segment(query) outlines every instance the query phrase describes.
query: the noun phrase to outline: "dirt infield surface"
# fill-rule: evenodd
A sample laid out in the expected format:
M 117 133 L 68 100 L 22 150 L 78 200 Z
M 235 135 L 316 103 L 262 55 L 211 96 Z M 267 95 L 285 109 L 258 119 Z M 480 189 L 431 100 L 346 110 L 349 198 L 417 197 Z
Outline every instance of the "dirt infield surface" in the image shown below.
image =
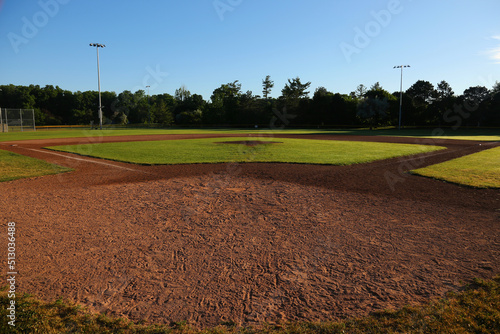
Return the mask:
M 424 302 L 460 287 L 474 277 L 489 278 L 500 272 L 500 191 L 468 188 L 410 175 L 406 171 L 480 151 L 500 144 L 444 140 L 426 140 L 430 144 L 446 146 L 448 150 L 354 166 L 331 166 L 263 163 L 163 166 L 139 166 L 44 150 L 44 146 L 96 142 L 131 141 L 132 137 L 106 137 L 98 139 L 62 139 L 0 143 L 0 148 L 73 168 L 74 172 L 0 184 L 0 218 L 4 227 L 10 220 L 17 223 L 18 291 L 31 293 L 45 300 L 53 300 L 60 296 L 82 303 L 92 309 L 147 322 L 164 323 L 185 320 L 197 327 L 203 328 L 230 321 L 243 325 L 290 320 L 323 320 L 364 315 L 371 311 Z M 380 137 L 330 136 L 285 136 L 289 137 L 412 143 L 424 143 L 422 139 Z M 167 135 L 163 136 L 135 136 L 134 140 L 183 139 L 214 136 Z M 6 230 L 0 236 L 6 246 Z

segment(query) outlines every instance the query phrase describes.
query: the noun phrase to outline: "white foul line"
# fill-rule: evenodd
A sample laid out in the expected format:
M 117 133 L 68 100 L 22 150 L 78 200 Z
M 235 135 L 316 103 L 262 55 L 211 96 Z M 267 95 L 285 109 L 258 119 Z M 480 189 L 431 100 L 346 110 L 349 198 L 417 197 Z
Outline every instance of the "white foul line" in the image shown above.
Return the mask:
M 86 162 L 98 164 L 121 169 L 136 172 L 142 172 L 142 171 L 125 167 L 114 165 L 112 164 L 99 161 L 94 161 L 86 159 L 74 157 L 66 155 L 60 154 L 54 152 L 42 150 L 25 148 L 24 149 L 32 151 L 50 154 L 62 157 L 69 159 Z

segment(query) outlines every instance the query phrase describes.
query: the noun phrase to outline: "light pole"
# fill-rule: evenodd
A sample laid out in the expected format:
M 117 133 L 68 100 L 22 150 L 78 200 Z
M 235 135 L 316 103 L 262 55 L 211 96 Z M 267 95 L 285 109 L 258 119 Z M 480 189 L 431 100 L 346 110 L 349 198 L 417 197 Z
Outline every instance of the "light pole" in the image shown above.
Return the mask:
M 399 121 L 398 130 L 402 129 L 401 128 L 402 109 L 402 92 L 403 74 L 403 68 L 408 68 L 411 66 L 409 65 L 401 65 L 397 66 L 394 66 L 394 68 L 400 68 L 401 70 L 401 75 L 400 94 L 400 100 L 399 117 Z
M 92 47 L 96 47 L 97 53 L 97 61 L 98 77 L 98 81 L 99 101 L 99 118 L 100 128 L 102 131 L 102 121 L 103 117 L 101 100 L 101 96 L 100 79 L 99 57 L 99 48 L 103 48 L 106 46 L 103 44 L 95 43 L 91 43 L 90 46 Z
M 146 87 L 148 90 L 147 96 L 148 106 L 148 119 L 149 127 L 151 127 L 151 116 L 150 107 L 149 94 L 149 90 L 150 86 L 148 84 Z
M 4 132 L 4 128 L 2 114 L 2 110 L 0 107 L 0 124 L 1 132 Z M 3 89 L 0 89 L 0 93 L 2 90 Z

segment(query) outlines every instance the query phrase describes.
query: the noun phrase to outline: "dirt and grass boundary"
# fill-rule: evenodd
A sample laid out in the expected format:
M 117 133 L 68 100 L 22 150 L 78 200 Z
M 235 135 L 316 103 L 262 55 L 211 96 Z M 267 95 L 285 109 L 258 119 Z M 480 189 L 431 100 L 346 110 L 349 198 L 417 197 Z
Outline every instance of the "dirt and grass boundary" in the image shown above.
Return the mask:
M 293 172 L 293 168 L 291 169 L 287 169 L 285 173 L 284 168 L 282 173 L 280 169 L 284 166 L 279 166 L 279 168 L 276 167 L 278 166 L 251 166 L 253 167 L 249 169 L 250 174 L 254 173 L 256 177 L 264 178 L 262 179 L 265 180 L 269 180 L 273 179 L 274 180 L 278 180 L 280 179 L 279 174 L 287 176 L 287 178 L 286 182 L 290 182 L 293 177 L 292 178 Z M 389 169 L 393 168 L 396 170 L 396 166 L 392 167 L 391 168 L 389 163 L 386 167 L 381 168 L 383 169 L 377 168 L 379 169 L 374 169 L 372 168 L 376 166 L 373 166 L 365 170 L 366 172 L 360 169 L 364 166 L 358 166 L 358 167 L 354 169 L 349 171 L 345 171 L 345 174 L 340 174 L 344 176 L 352 175 L 352 174 L 360 176 L 360 175 L 364 175 L 365 179 L 364 182 L 369 183 L 372 181 L 374 181 L 378 179 L 374 177 L 368 177 L 374 173 L 376 175 L 375 171 L 378 170 L 382 170 L 386 168 Z M 424 181 L 415 183 L 414 179 L 408 179 L 403 182 L 402 185 L 408 188 L 412 189 L 413 192 L 415 192 L 414 186 L 418 185 L 417 184 L 417 183 L 421 184 L 423 193 L 425 192 L 430 183 L 434 184 L 437 181 L 428 181 L 430 182 Z M 325 330 L 318 326 L 309 324 L 305 325 L 299 324 L 298 326 L 303 329 L 306 333 L 310 328 L 312 328 L 317 332 L 321 332 Z M 309 180 L 307 176 L 306 177 L 302 176 L 301 180 L 296 181 L 304 184 L 311 184 L 315 182 L 309 182 L 317 178 L 317 175 L 318 174 L 314 173 L 314 177 L 312 172 Z M 335 170 L 333 170 L 318 167 L 316 170 L 321 172 L 323 169 L 325 170 L 324 174 L 320 174 L 325 177 L 335 176 Z M 466 196 L 470 196 L 468 195 L 474 196 L 476 200 L 481 197 L 482 197 L 481 192 L 473 192 L 463 189 L 463 195 Z M 356 184 L 351 183 L 355 181 L 355 178 L 348 180 L 351 182 L 347 183 L 346 184 L 346 192 L 348 187 L 351 191 L 353 190 L 358 191 L 362 188 L 357 188 Z M 380 187 L 384 185 L 380 185 L 376 187 L 370 190 L 371 189 L 365 189 L 365 191 L 367 191 L 372 194 L 379 194 L 380 196 Z M 453 199 L 457 199 L 460 197 L 458 196 L 453 197 L 455 198 L 451 198 L 450 197 L 448 206 L 452 207 L 456 210 L 458 210 L 458 206 L 456 207 L 453 206 L 452 203 L 456 203 L 453 205 L 457 205 L 455 200 Z M 188 330 L 189 326 L 188 327 L 186 323 L 178 322 L 176 326 L 180 330 Z M 407 199 L 411 199 L 409 191 L 401 194 L 395 194 L 395 196 L 399 197 L 403 197 Z M 168 175 L 168 170 L 170 169 L 165 169 L 161 168 L 157 170 L 156 171 L 163 175 Z M 268 173 L 274 173 L 267 167 L 271 167 L 275 169 L 279 169 L 280 170 L 274 170 L 276 174 L 268 175 L 270 176 L 264 175 L 262 175 L 263 172 Z M 459 190 L 456 188 L 446 186 L 443 185 L 443 190 L 451 189 L 452 188 L 456 191 L 458 192 L 462 192 L 462 190 Z M 377 206 L 372 206 L 372 210 L 368 210 L 372 213 L 369 214 L 375 214 L 375 211 L 380 210 Z M 491 210 L 494 206 L 488 205 L 490 204 L 485 204 L 485 208 L 489 208 L 491 209 L 486 209 L 485 214 Z M 322 186 L 329 187 L 328 183 L 329 183 L 328 179 L 321 179 L 322 183 L 327 183 Z M 62 176 L 62 178 L 57 177 L 62 182 L 67 179 L 67 176 Z M 229 204 L 228 199 L 229 201 L 231 197 L 227 197 L 223 202 L 224 203 Z M 488 265 L 492 268 L 488 269 L 485 269 L 486 271 L 491 270 L 495 270 L 495 266 Z M 470 320 L 465 319 L 464 321 L 467 325 L 471 325 Z M 421 201 L 423 197 L 418 196 L 418 188 L 417 191 L 417 197 L 418 201 Z M 232 330 L 235 328 L 240 328 L 242 327 L 234 326 L 228 326 L 231 328 L 228 330 Z M 437 202 L 433 198 L 431 193 L 431 199 L 430 197 L 429 202 Z M 440 258 L 442 259 L 438 259 L 438 262 L 445 261 L 446 263 L 447 259 L 445 258 Z M 465 215 L 469 214 L 474 211 L 467 211 L 467 210 L 463 212 Z M 335 178 L 332 183 L 332 185 L 337 185 L 336 188 L 338 188 L 338 183 L 335 182 Z M 42 180 L 37 180 L 39 181 L 34 183 L 46 184 Z M 262 187 L 261 191 L 265 189 L 265 182 L 262 182 Z M 433 223 L 430 225 L 434 225 L 438 226 L 440 223 L 439 219 L 435 224 Z M 42 246 L 46 244 L 43 240 L 39 240 Z M 459 217 L 458 213 L 454 213 L 452 217 Z M 38 157 L 42 157 L 44 155 L 41 153 L 37 153 Z M 431 211 L 431 207 L 429 206 L 425 206 L 427 210 Z M 22 182 L 28 185 L 29 184 L 27 183 L 32 181 L 30 180 L 26 180 L 26 182 Z M 438 198 L 440 191 L 439 191 L 437 192 L 436 193 L 436 199 Z M 145 170 L 152 171 L 152 169 L 145 167 L 144 171 Z M 248 171 L 246 173 L 245 170 L 240 173 L 240 177 L 242 173 L 246 175 Z M 241 188 L 234 188 L 236 192 L 240 191 L 242 191 L 237 189 L 243 189 Z M 268 201 L 269 200 L 273 200 L 273 198 L 271 197 L 266 197 Z M 313 271 L 309 271 L 309 276 L 313 275 Z M 390 194 L 385 193 L 387 194 L 382 194 L 383 198 L 384 197 Z M 432 219 L 433 215 L 429 215 L 428 219 Z M 480 219 L 476 222 L 479 223 L 484 217 L 482 218 L 477 218 Z M 344 173 L 343 169 L 339 169 L 339 172 Z M 9 187 L 5 188 L 2 189 L 8 191 L 9 191 Z M 84 165 L 80 165 L 81 168 L 87 167 L 87 165 L 83 166 Z M 485 274 L 484 270 L 483 269 L 481 277 Z M 352 199 L 356 201 L 361 201 L 361 199 Z M 467 201 L 465 200 L 463 201 L 464 205 L 466 205 Z M 84 225 L 79 227 L 79 229 L 83 228 L 85 229 Z M 388 229 L 385 227 L 384 229 L 379 231 L 379 232 Z M 345 178 L 339 178 L 345 181 L 342 182 L 346 182 L 347 181 L 343 179 Z M 490 192 L 487 193 L 490 194 L 494 194 L 496 193 Z M 244 196 L 248 196 L 251 194 L 243 193 L 247 195 Z M 415 205 L 419 205 L 418 202 L 415 202 Z M 89 171 L 89 175 L 92 175 L 91 171 Z M 23 189 L 22 186 L 18 189 L 20 190 Z M 289 208 L 288 206 L 287 210 L 291 210 L 290 206 Z M 49 238 L 45 241 L 47 241 L 51 240 L 51 238 Z M 70 196 L 79 196 L 74 194 Z M 477 208 L 473 210 L 475 211 L 479 210 Z M 411 196 L 415 196 L 415 194 L 411 194 Z M 473 206 L 471 203 L 470 207 L 472 208 Z M 230 210 L 229 206 L 226 210 Z M 283 192 L 284 195 L 288 192 Z M 378 216 L 381 217 L 385 217 L 382 215 Z M 387 219 L 387 215 L 384 219 L 385 220 Z M 394 158 L 392 164 L 394 165 Z M 355 174 L 357 170 L 359 173 Z M 243 200 L 244 197 L 239 198 Z M 443 215 L 443 217 L 448 217 L 445 215 Z M 34 225 L 36 225 L 36 222 L 34 221 Z M 397 228 L 394 226 L 390 228 Z M 480 311 L 480 313 L 485 313 L 482 311 Z M 434 158 L 427 158 L 430 159 L 436 159 Z M 56 203 L 56 207 L 58 203 L 61 204 L 58 202 Z M 265 201 L 261 204 L 264 205 Z M 199 206 L 201 203 L 196 204 Z M 302 277 L 303 276 L 298 276 L 298 278 Z M 60 160 L 64 162 L 64 159 Z M 401 163 L 402 164 L 404 160 L 402 160 Z M 101 170 L 102 173 L 105 170 Z M 442 192 L 446 194 L 446 191 Z M 193 215 L 191 219 L 193 219 L 194 216 Z M 392 217 L 392 219 L 395 219 L 395 217 Z M 330 245 L 334 245 L 331 242 Z M 449 318 L 453 320 L 453 317 Z M 433 328 L 427 325 L 429 328 Z M 253 169 L 255 171 L 250 171 Z M 305 171 L 302 171 L 302 175 L 303 173 Z M 396 216 L 396 219 L 400 219 L 398 218 Z M 49 189 L 45 188 L 46 189 L 50 191 Z M 77 172 L 74 176 L 76 176 Z M 303 190 L 305 189 L 307 188 L 303 188 Z M 429 194 L 427 194 L 428 198 Z M 424 209 L 420 209 L 418 210 L 422 210 Z M 440 211 L 436 211 L 436 213 L 438 212 Z M 393 225 L 395 224 L 391 224 L 391 226 Z M 459 225 L 461 224 L 457 224 L 457 226 Z M 56 226 L 58 225 L 54 225 L 52 226 Z M 278 298 L 282 298 L 280 297 L 278 296 Z M 316 186 L 320 185 L 318 184 L 319 185 L 314 185 Z M 222 187 L 221 190 L 223 190 Z M 236 221 L 233 222 L 236 223 Z M 52 240 L 54 240 L 53 237 Z M 371 239 L 370 242 L 372 242 Z M 495 322 L 492 323 L 495 324 Z M 383 163 L 378 163 L 381 164 Z M 112 173 L 115 174 L 117 173 Z M 115 176 L 117 175 L 112 175 Z M 400 190 L 395 190 L 398 191 Z M 449 211 L 452 212 L 454 211 Z M 21 221 L 23 220 L 22 218 Z M 63 226 L 65 225 L 60 225 Z M 466 226 L 461 226 L 464 227 Z M 376 249 L 378 248 L 373 248 Z M 294 269 L 295 270 L 298 268 Z M 432 316 L 431 319 L 432 321 Z
M 111 317 L 101 314 L 92 313 L 86 307 L 61 298 L 51 303 L 45 303 L 28 294 L 16 297 L 17 307 L 17 327 L 7 327 L 5 320 L 0 322 L 0 331 L 14 333 L 112 333 L 159 334 L 216 333 L 220 334 L 245 333 L 273 333 L 278 334 L 287 333 L 310 334 L 321 333 L 443 333 L 495 333 L 500 326 L 500 275 L 490 280 L 476 279 L 463 287 L 463 291 L 449 293 L 447 297 L 418 306 L 406 307 L 396 311 L 384 311 L 376 312 L 366 317 L 332 322 L 297 322 L 278 325 L 264 324 L 255 327 L 241 327 L 230 321 L 213 328 L 202 330 L 197 329 L 184 322 L 172 323 L 168 325 L 146 325 L 132 322 L 128 319 Z M 10 300 L 5 286 L 0 292 L 0 319 L 7 318 Z

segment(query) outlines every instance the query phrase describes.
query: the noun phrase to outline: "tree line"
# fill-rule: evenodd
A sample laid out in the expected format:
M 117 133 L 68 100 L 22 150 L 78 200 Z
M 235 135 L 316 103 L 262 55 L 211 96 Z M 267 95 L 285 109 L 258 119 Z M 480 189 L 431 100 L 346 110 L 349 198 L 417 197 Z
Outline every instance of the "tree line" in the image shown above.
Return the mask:
M 322 87 L 317 88 L 311 98 L 309 89 L 312 82 L 304 82 L 298 77 L 288 80 L 277 99 L 270 96 L 275 84 L 268 75 L 262 82 L 262 95 L 254 95 L 251 91 L 243 92 L 239 81 L 230 82 L 215 89 L 208 101 L 198 94 L 192 94 L 184 85 L 176 90 L 174 95 L 164 94 L 148 96 L 144 90 L 133 92 L 127 90 L 119 93 L 105 91 L 101 93 L 105 124 L 159 124 L 163 126 L 221 126 L 300 127 L 366 126 L 371 128 L 385 126 L 397 126 L 399 122 L 400 92 L 389 93 L 377 82 L 369 88 L 361 84 L 350 94 L 333 93 Z M 428 81 L 418 80 L 402 94 L 402 124 L 406 126 L 452 126 L 491 127 L 500 126 L 500 85 L 498 81 L 491 89 L 481 86 L 467 88 L 461 95 L 457 95 L 446 81 L 441 81 L 435 86 Z M 36 85 L 18 86 L 12 85 L 0 85 L 0 107 L 34 109 L 37 125 L 61 125 L 98 123 L 98 91 L 73 92 L 49 85 L 42 87 Z

